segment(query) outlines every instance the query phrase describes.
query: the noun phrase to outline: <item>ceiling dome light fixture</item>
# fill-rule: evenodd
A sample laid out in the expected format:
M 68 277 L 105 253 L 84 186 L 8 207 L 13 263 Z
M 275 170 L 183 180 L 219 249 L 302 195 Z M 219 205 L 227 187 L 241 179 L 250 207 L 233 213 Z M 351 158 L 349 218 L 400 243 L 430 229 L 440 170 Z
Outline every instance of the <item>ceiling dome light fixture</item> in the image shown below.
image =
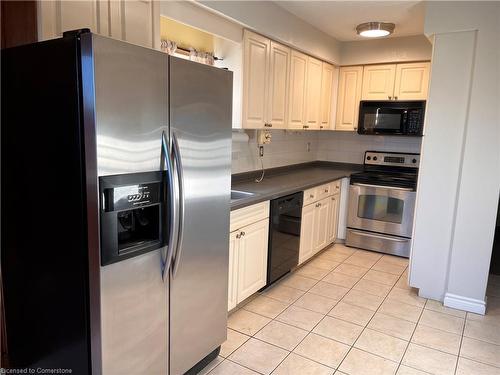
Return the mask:
M 395 28 L 395 23 L 375 22 L 367 22 L 360 24 L 356 27 L 357 34 L 364 37 L 370 37 L 372 38 L 377 37 L 381 37 L 389 35 L 393 33 Z

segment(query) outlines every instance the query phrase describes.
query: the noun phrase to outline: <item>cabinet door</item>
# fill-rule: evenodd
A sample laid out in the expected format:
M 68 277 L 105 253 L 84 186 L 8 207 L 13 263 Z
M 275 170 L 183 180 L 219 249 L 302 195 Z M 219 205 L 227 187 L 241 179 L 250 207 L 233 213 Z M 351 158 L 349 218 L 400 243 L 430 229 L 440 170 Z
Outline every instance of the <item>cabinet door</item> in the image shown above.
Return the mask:
M 332 98 L 334 67 L 331 65 L 323 62 L 322 67 L 321 84 L 320 107 L 320 129 L 326 129 L 330 127 L 331 115 L 331 106 Z
M 340 194 L 335 194 L 329 198 L 330 200 L 329 214 L 328 227 L 328 243 L 331 243 L 335 241 L 337 237 L 338 226 L 339 204 Z
M 244 39 L 244 67 L 243 94 L 243 128 L 263 128 L 266 122 L 266 109 L 267 105 L 268 91 L 270 48 L 270 40 L 257 34 L 245 30 Z
M 335 130 L 340 130 L 353 131 L 357 130 L 359 111 L 359 104 L 361 96 L 363 66 L 355 66 L 353 67 L 341 67 L 339 73 L 339 84 L 336 123 Z
M 365 66 L 363 71 L 362 96 L 362 100 L 392 100 L 394 95 L 394 88 L 396 65 L 394 64 L 387 64 L 385 65 L 379 65 Z
M 308 56 L 307 69 L 306 92 L 306 103 L 305 107 L 306 111 L 306 125 L 311 129 L 319 129 L 320 125 L 320 113 L 322 73 L 322 61 L 309 57 Z
M 159 43 L 160 33 L 159 26 L 160 18 L 158 1 L 148 0 L 109 0 L 110 18 L 110 33 L 111 37 L 126 41 L 135 44 L 151 48 L 159 48 Z
M 237 302 L 239 303 L 266 285 L 267 273 L 268 243 L 269 220 L 265 219 L 254 224 L 252 224 L 241 229 L 241 236 L 239 240 L 238 253 L 238 271 Z
M 314 254 L 321 250 L 328 244 L 329 227 L 330 201 L 329 197 L 322 200 L 315 204 L 315 218 L 314 220 L 315 224 L 314 231 L 313 252 Z
M 230 233 L 229 252 L 229 258 L 228 281 L 228 311 L 236 307 L 237 303 L 237 291 L 238 259 L 238 248 L 239 240 L 238 242 L 239 230 L 234 232 Z
M 305 109 L 306 85 L 307 77 L 307 64 L 308 56 L 299 52 L 292 50 L 291 54 L 290 71 L 290 84 L 288 106 L 288 128 L 295 129 L 303 129 L 305 125 L 305 120 L 306 116 Z
M 302 207 L 301 228 L 300 242 L 299 253 L 299 264 L 303 263 L 313 255 L 314 236 L 315 220 L 315 203 Z
M 286 128 L 287 102 L 288 96 L 289 76 L 290 54 L 291 52 L 289 48 L 281 45 L 271 40 L 270 51 L 270 57 L 269 96 L 266 120 L 273 128 Z
M 430 68 L 430 62 L 423 62 L 421 63 L 414 63 L 398 64 L 396 68 L 395 88 L 394 93 L 396 100 L 427 100 L 428 91 Z
M 107 34 L 107 29 L 101 30 L 100 25 L 99 18 L 105 19 L 107 15 L 103 17 L 97 17 L 101 12 L 98 1 L 52 1 L 38 1 L 38 22 L 40 31 L 39 40 L 43 40 L 55 38 L 62 36 L 63 32 L 70 30 L 85 28 L 90 28 L 91 32 Z M 104 6 L 102 10 L 107 10 Z

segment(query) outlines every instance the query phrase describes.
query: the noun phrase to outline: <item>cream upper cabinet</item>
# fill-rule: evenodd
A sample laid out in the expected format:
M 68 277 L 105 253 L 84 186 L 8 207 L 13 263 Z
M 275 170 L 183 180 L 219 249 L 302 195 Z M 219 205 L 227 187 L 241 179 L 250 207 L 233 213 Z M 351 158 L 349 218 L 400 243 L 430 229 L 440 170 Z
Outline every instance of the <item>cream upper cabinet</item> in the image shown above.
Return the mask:
M 265 219 L 241 229 L 238 247 L 238 275 L 237 298 L 237 302 L 240 303 L 258 290 L 266 285 L 267 277 L 268 240 L 269 220 Z
M 292 50 L 291 54 L 290 71 L 290 84 L 288 106 L 288 128 L 295 129 L 303 129 L 306 124 L 306 119 L 305 104 L 307 84 L 307 78 L 308 56 L 299 52 Z
M 309 56 L 307 60 L 306 98 L 305 106 L 306 114 L 306 126 L 310 129 L 319 129 L 321 120 L 320 115 L 321 94 L 322 72 L 322 62 Z
M 338 225 L 339 207 L 339 203 L 340 195 L 336 194 L 329 198 L 330 200 L 329 212 L 328 227 L 328 243 L 331 243 L 335 241 L 337 237 Z
M 323 63 L 322 66 L 321 85 L 320 108 L 320 129 L 326 129 L 330 128 L 331 124 L 331 109 L 333 86 L 334 72 L 334 68 L 331 64 Z
M 269 87 L 269 97 L 267 103 L 267 112 L 266 121 L 268 125 L 273 128 L 286 128 L 287 124 L 287 106 L 288 94 L 289 78 L 290 56 L 291 52 L 289 48 L 273 41 L 271 41 L 270 50 L 270 64 Z
M 151 48 L 160 48 L 160 10 L 158 1 L 136 0 L 116 0 L 62 1 L 48 0 L 46 1 L 38 1 L 38 8 L 39 40 L 45 40 L 60 37 L 65 31 L 83 28 L 88 28 L 95 33 Z
M 394 96 L 394 87 L 396 68 L 396 64 L 387 64 L 385 65 L 374 65 L 364 66 L 363 72 L 362 95 L 362 100 L 391 100 Z
M 229 251 L 229 258 L 228 281 L 228 311 L 236 307 L 237 303 L 237 290 L 238 260 L 238 241 L 240 234 L 239 230 L 234 232 L 230 233 Z
M 244 35 L 244 63 L 243 86 L 243 128 L 263 128 L 266 123 L 266 110 L 268 99 L 269 64 L 271 43 L 269 39 L 254 33 L 245 30 Z
M 430 62 L 423 62 L 421 63 L 414 63 L 396 64 L 395 83 L 394 95 L 396 100 L 427 100 L 430 71 Z
M 300 240 L 299 255 L 299 264 L 302 263 L 309 258 L 314 254 L 314 239 L 315 217 L 315 203 L 302 207 L 301 228 Z
M 339 71 L 339 84 L 335 130 L 341 130 L 352 131 L 357 130 L 358 117 L 359 113 L 359 103 L 361 98 L 363 66 L 353 66 L 351 67 L 341 67 Z

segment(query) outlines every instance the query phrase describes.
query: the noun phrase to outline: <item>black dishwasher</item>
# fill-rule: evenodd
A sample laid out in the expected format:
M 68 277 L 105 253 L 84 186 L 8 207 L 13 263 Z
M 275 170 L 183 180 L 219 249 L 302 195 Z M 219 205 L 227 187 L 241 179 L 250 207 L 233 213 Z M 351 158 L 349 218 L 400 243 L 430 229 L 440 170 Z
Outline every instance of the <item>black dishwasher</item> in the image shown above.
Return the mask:
M 303 200 L 303 192 L 299 192 L 294 194 L 282 197 L 271 201 L 271 206 L 269 236 L 267 282 L 267 287 L 290 271 L 294 267 L 298 265 L 301 227 L 301 219 Z

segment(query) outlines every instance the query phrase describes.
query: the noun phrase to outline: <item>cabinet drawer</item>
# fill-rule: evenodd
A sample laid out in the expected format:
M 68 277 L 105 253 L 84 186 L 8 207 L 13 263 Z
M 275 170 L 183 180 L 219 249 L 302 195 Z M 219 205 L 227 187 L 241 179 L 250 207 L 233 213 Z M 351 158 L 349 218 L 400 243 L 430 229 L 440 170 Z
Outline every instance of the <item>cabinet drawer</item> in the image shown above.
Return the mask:
M 314 202 L 318 200 L 317 195 L 318 195 L 317 190 L 318 187 L 313 187 L 315 188 L 311 188 L 304 191 L 303 202 L 303 206 L 305 206 Z
M 327 184 L 321 185 L 316 188 L 317 192 L 317 200 L 320 200 L 325 198 L 331 195 L 332 193 L 332 189 L 333 183 L 329 183 Z
M 235 210 L 230 212 L 230 233 L 242 227 L 256 222 L 269 217 L 269 201 L 265 201 L 260 203 Z

